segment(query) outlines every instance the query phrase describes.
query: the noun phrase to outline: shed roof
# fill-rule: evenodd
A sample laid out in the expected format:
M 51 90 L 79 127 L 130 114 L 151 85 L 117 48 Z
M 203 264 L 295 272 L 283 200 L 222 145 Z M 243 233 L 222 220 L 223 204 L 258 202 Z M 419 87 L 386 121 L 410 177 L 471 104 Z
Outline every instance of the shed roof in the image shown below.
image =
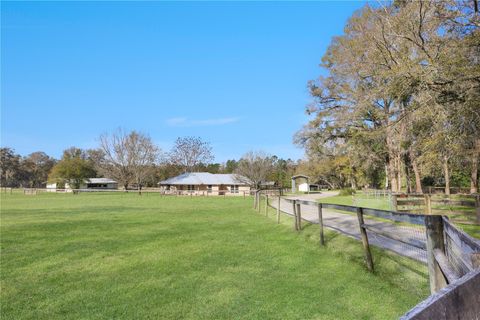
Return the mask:
M 247 185 L 249 181 L 248 179 L 242 176 L 234 174 L 213 174 L 206 172 L 193 172 L 189 173 L 185 173 L 175 177 L 162 181 L 157 184 L 162 185 L 218 185 L 222 184 L 229 185 Z
M 301 174 L 296 175 L 292 176 L 292 179 L 302 178 L 306 179 L 309 179 L 309 177 L 305 175 Z

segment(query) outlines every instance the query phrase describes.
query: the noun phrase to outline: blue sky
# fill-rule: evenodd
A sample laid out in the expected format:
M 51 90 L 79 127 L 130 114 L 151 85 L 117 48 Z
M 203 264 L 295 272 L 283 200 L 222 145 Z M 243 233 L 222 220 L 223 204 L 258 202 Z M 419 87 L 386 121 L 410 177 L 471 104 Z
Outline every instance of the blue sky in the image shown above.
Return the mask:
M 318 77 L 322 72 L 318 65 L 333 36 L 341 34 L 346 20 L 363 2 L 194 2 L 117 2 L 84 2 L 80 3 L 54 2 L 2 2 L 1 23 L 1 145 L 11 147 L 23 155 L 40 150 L 58 158 L 67 147 L 95 148 L 100 134 L 121 128 L 146 132 L 166 152 L 177 136 L 198 136 L 211 143 L 218 162 L 238 157 L 250 150 L 262 150 L 280 157 L 296 159 L 303 157 L 303 151 L 292 144 L 292 136 L 309 120 L 303 111 L 310 100 L 306 86 L 308 80 Z

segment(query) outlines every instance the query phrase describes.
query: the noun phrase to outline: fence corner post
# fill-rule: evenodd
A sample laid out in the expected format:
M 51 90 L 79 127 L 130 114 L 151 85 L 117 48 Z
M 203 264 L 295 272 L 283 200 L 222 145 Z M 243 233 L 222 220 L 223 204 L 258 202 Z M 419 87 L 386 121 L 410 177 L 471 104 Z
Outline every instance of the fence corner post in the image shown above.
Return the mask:
M 429 276 L 430 288 L 432 294 L 438 291 L 447 285 L 447 282 L 435 258 L 434 251 L 436 249 L 438 249 L 445 253 L 444 238 L 444 233 L 443 220 L 442 216 L 434 215 L 436 216 L 426 215 L 425 219 L 427 254 L 427 260 L 428 270 Z
M 364 223 L 363 212 L 363 208 L 359 207 L 357 207 L 357 215 L 359 223 L 361 237 L 362 243 L 364 250 L 365 258 L 368 270 L 372 272 L 374 271 L 374 267 L 373 260 L 370 249 L 368 239 L 368 237 Z
M 318 206 L 318 216 L 319 220 L 320 236 L 320 243 L 323 247 L 325 245 L 324 238 L 323 221 L 322 204 L 323 203 L 319 203 Z

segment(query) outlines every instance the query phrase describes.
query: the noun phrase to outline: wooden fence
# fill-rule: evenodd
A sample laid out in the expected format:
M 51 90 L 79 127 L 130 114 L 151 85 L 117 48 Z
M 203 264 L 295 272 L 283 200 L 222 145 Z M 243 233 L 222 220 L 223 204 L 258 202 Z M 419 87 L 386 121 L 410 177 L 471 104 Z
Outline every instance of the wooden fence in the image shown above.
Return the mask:
M 480 241 L 471 237 L 454 226 L 447 217 L 440 215 L 424 215 L 367 208 L 316 202 L 296 199 L 282 199 L 292 205 L 293 213 L 293 228 L 297 231 L 302 231 L 302 206 L 309 206 L 315 208 L 318 214 L 318 222 L 308 221 L 319 224 L 319 241 L 321 245 L 325 245 L 323 217 L 323 210 L 330 209 L 356 214 L 367 268 L 370 272 L 374 270 L 374 260 L 370 249 L 369 234 L 375 234 L 426 251 L 430 287 L 432 295 L 440 291 L 449 293 L 453 290 L 467 290 L 475 295 L 477 300 L 480 295 L 480 286 L 472 286 L 473 282 L 478 283 L 479 276 L 472 277 L 472 274 L 478 274 L 480 269 Z M 424 228 L 426 242 L 404 238 L 391 232 L 375 227 L 365 222 L 365 216 L 369 216 L 396 224 L 400 223 L 404 226 L 410 225 Z M 263 210 L 267 216 L 269 201 L 277 201 L 277 222 L 280 222 L 280 205 L 281 197 L 270 197 L 257 191 L 254 198 L 254 208 L 259 211 Z M 422 304 L 420 304 L 414 312 L 407 314 L 405 319 L 426 319 L 419 315 L 431 314 L 422 312 Z M 428 309 L 436 311 L 445 301 L 437 298 L 438 302 L 428 304 Z M 463 315 L 473 314 L 473 310 L 479 310 L 479 306 L 468 306 Z M 262 207 L 262 196 L 265 202 Z M 433 316 L 431 319 L 440 319 Z M 427 304 L 423 305 L 427 308 Z
M 240 196 L 244 197 L 253 195 L 256 191 L 256 190 L 247 191 L 239 190 L 232 192 L 228 190 L 173 190 L 147 189 L 138 190 L 134 189 L 123 190 L 117 189 L 56 189 L 34 188 L 23 188 L 23 194 L 28 195 L 35 195 L 48 192 L 57 193 L 71 193 L 73 194 L 86 193 L 138 193 L 147 195 L 151 194 L 155 194 L 163 196 L 188 196 L 192 197 L 197 196 L 202 196 L 206 197 L 211 196 L 222 196 L 226 197 L 233 196 Z
M 480 319 L 480 296 L 479 292 L 480 284 L 480 269 L 468 274 L 462 278 L 437 292 L 433 294 L 406 313 L 400 320 L 438 320 L 461 319 Z
M 445 187 L 437 187 L 429 186 L 423 188 L 425 193 L 432 194 L 445 194 Z M 470 194 L 470 188 L 458 187 L 450 187 L 450 193 L 453 194 Z
M 480 194 L 462 195 L 461 197 L 440 195 L 422 194 L 393 194 L 391 198 L 392 207 L 394 211 L 403 212 L 413 212 L 417 213 L 446 215 L 447 214 L 463 214 L 467 211 L 471 211 L 475 213 L 477 223 L 480 223 Z M 462 221 L 462 223 L 470 223 L 467 221 Z
M 361 190 L 363 194 L 364 195 L 368 198 L 386 198 L 390 197 L 392 193 L 390 190 L 384 189 L 373 189 L 365 188 Z

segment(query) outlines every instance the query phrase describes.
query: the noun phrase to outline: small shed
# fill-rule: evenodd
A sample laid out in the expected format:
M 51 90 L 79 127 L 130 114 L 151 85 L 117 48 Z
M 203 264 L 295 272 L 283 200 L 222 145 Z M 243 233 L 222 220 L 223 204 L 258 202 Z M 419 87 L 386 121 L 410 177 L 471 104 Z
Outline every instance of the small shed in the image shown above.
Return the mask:
M 291 182 L 292 190 L 291 188 L 292 193 L 299 191 L 307 192 L 310 191 L 309 182 L 309 177 L 305 175 L 299 174 L 300 175 L 296 175 L 292 176 L 291 180 L 292 184 Z M 298 185 L 298 191 L 297 188 L 297 183 Z

